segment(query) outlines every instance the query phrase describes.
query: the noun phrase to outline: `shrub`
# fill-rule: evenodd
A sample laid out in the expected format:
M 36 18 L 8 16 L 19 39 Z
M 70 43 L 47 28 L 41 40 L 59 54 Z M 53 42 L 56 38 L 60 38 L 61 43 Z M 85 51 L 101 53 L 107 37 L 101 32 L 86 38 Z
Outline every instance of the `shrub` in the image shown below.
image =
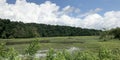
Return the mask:
M 55 53 L 53 49 L 51 48 L 47 54 L 46 59 L 47 60 L 53 60 L 54 58 L 54 53 Z
M 33 60 L 35 53 L 38 53 L 36 52 L 40 49 L 39 42 L 36 38 L 36 40 L 33 40 L 30 45 L 29 45 L 25 51 L 25 53 L 26 57 L 27 57 L 31 60 Z
M 0 43 L 0 60 L 6 60 L 4 59 L 12 60 L 16 60 L 17 55 L 18 57 L 18 52 L 13 48 L 7 48 L 5 44 L 6 43 Z

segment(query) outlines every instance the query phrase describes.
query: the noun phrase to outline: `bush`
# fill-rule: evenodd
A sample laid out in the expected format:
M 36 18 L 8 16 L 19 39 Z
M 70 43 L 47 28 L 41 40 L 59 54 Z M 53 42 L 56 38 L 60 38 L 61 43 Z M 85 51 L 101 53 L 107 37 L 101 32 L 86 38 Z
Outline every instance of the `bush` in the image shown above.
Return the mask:
M 13 48 L 7 48 L 5 44 L 6 43 L 0 43 L 0 60 L 8 59 L 9 60 L 16 60 L 17 55 L 18 57 L 18 52 Z
M 100 38 L 101 39 L 104 41 L 109 40 L 113 38 L 115 39 L 119 39 L 120 41 L 120 28 L 114 28 L 116 29 L 106 30 L 102 32 L 101 31 Z
M 40 49 L 39 42 L 37 39 L 35 41 L 34 39 L 25 51 L 25 53 L 26 57 L 27 57 L 31 60 L 33 60 L 35 53 L 38 53 L 36 52 Z
M 55 51 L 52 49 L 51 48 L 47 54 L 46 59 L 47 60 L 54 60 L 54 55 Z
M 112 52 L 111 54 L 112 51 L 108 49 L 104 48 L 100 48 L 102 49 L 99 49 L 98 56 L 100 60 L 112 60 L 113 56 L 112 58 Z
M 116 38 L 120 40 L 120 28 L 114 28 L 116 29 L 111 29 L 111 32 L 110 33 L 115 36 L 113 37 Z

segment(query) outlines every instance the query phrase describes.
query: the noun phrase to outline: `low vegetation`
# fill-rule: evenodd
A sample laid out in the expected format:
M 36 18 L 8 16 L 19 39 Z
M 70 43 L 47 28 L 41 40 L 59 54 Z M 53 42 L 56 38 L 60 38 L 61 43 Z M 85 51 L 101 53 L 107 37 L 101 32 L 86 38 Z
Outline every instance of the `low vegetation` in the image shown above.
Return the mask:
M 98 52 L 95 52 L 87 50 L 82 51 L 80 50 L 81 51 L 77 50 L 79 51 L 70 52 L 66 50 L 58 51 L 53 50 L 55 49 L 51 49 L 47 52 L 47 56 L 42 60 L 120 60 L 120 50 L 119 48 L 113 49 L 108 49 L 104 47 L 100 47 L 97 51 Z M 24 55 L 23 56 L 25 57 L 20 57 L 17 51 L 13 48 L 7 48 L 6 49 L 5 44 L 1 43 L 0 48 L 0 60 L 6 60 L 4 59 L 11 60 L 41 60 L 41 58 L 37 57 L 39 58 L 35 58 L 34 56 L 36 52 L 37 52 L 39 47 L 38 48 L 38 43 L 35 39 L 28 47 L 26 50 Z
M 57 53 L 52 53 L 55 51 L 51 50 L 49 51 L 47 56 L 46 59 L 47 60 L 120 60 L 120 49 L 116 49 L 112 50 L 108 49 L 102 47 L 102 48 L 99 49 L 98 52 L 95 53 L 90 51 L 79 51 L 73 52 L 71 53 L 65 50 L 56 52 Z
M 2 40 L 5 40 L 1 42 L 5 42 L 5 43 L 1 43 L 0 48 L 0 60 L 2 59 L 2 60 L 6 59 L 11 60 L 62 60 L 60 59 L 65 60 L 120 60 L 120 47 L 119 45 L 120 41 L 117 39 L 113 39 L 112 41 L 112 39 L 108 41 L 103 41 L 102 43 L 99 39 L 98 40 L 99 36 L 83 36 L 85 37 L 81 36 L 82 37 L 78 36 L 79 37 L 51 37 L 41 38 L 37 38 L 37 40 L 35 39 L 10 39 L 6 41 L 15 42 L 24 42 L 25 40 L 27 41 L 31 41 L 30 43 L 26 43 L 29 45 L 20 44 L 10 45 L 6 45 L 6 43 L 5 39 Z M 40 49 L 39 48 L 41 49 L 46 48 L 50 50 L 46 53 L 48 55 L 43 58 L 39 57 L 35 57 L 36 52 Z M 77 47 L 81 49 L 76 51 L 71 52 L 66 49 L 66 48 L 70 47 L 74 47 L 72 46 Z M 42 40 L 49 40 L 50 42 L 48 43 L 43 43 L 41 42 L 42 43 L 37 42 Z M 66 43 L 71 41 L 75 41 L 82 42 L 84 43 Z M 18 50 L 19 49 L 17 48 L 22 49 L 22 53 Z M 56 48 L 60 48 L 62 50 L 56 50 Z M 24 56 L 19 56 L 22 54 Z M 62 42 L 67 42 L 65 43 L 61 43 Z M 54 43 L 50 43 L 52 42 L 56 42 Z M 59 42 L 59 43 L 55 43 L 57 42 Z M 52 48 L 54 49 L 51 49 Z

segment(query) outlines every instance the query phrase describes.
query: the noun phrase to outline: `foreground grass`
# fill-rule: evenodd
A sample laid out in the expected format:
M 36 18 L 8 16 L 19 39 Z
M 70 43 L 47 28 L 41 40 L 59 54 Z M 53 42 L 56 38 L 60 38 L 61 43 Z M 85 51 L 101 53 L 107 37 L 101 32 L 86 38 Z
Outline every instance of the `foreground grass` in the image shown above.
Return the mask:
M 31 50 L 30 45 L 31 47 L 34 46 L 38 46 L 36 45 L 32 45 L 30 43 L 29 48 L 30 48 L 30 49 L 26 50 L 29 52 L 27 53 L 31 53 L 33 54 L 23 54 L 22 58 L 21 55 L 20 57 L 16 50 L 13 49 L 15 48 L 9 49 L 7 52 L 6 49 L 2 44 L 0 46 L 3 47 L 2 51 L 1 49 L 0 52 L 1 52 L 0 55 L 0 60 L 7 60 L 5 59 L 10 60 L 120 60 L 120 49 L 119 48 L 111 49 L 107 49 L 107 48 L 103 46 L 99 47 L 98 51 L 96 52 L 95 52 L 88 50 L 79 50 L 73 51 L 65 50 L 67 49 L 56 51 L 58 50 L 51 49 L 46 53 L 47 55 L 46 56 L 41 58 L 42 57 L 35 57 L 34 52 L 35 52 L 33 47 L 33 50 L 32 48 Z M 4 49 L 6 50 L 4 51 L 3 49 Z M 2 54 L 3 53 L 5 54 Z

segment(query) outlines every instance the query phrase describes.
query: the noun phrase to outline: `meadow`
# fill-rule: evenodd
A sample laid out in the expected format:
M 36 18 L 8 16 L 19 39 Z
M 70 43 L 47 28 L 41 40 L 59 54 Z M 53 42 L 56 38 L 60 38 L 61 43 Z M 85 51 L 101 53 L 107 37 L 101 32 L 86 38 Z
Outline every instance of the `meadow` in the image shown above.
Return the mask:
M 49 53 L 54 55 L 53 53 L 51 53 L 51 48 L 56 51 L 56 54 L 58 54 L 58 57 L 59 55 L 64 56 L 64 54 L 63 53 L 64 51 L 63 50 L 69 50 L 69 49 L 79 49 L 80 51 L 89 51 L 94 53 L 92 53 L 93 55 L 98 56 L 96 54 L 98 54 L 99 51 L 99 52 L 101 47 L 104 47 L 105 49 L 102 50 L 105 50 L 105 51 L 102 52 L 102 53 L 105 52 L 106 53 L 106 51 L 109 52 L 109 50 L 120 49 L 120 46 L 119 43 L 120 43 L 120 41 L 118 39 L 112 39 L 105 41 L 99 39 L 99 36 L 66 36 L 66 37 L 41 37 L 41 38 L 24 38 L 24 39 L 0 39 L 0 42 L 6 42 L 6 47 L 8 47 L 8 48 L 13 48 L 20 53 L 19 54 L 24 54 L 25 50 L 33 40 L 38 40 L 40 49 L 39 51 L 44 51 L 45 50 L 45 51 L 48 50 L 47 52 L 42 52 L 43 53 L 49 54 Z M 50 59 L 51 55 L 49 56 L 49 55 L 47 55 L 47 57 L 49 59 L 41 58 L 42 60 L 54 60 L 54 59 Z M 74 57 L 75 59 L 70 58 L 71 60 L 75 60 L 77 58 L 76 56 Z M 87 53 L 89 56 L 92 56 L 90 55 L 91 53 L 89 54 L 89 53 Z M 56 59 L 55 60 L 58 60 L 62 58 Z M 76 50 L 74 50 L 74 52 L 77 52 Z M 97 59 L 92 59 L 92 60 L 97 60 Z M 81 60 L 81 59 L 77 59 L 77 60 Z M 89 59 L 85 59 L 85 60 L 89 60 Z M 105 49 L 108 49 L 108 50 L 105 50 Z M 60 51 L 63 51 L 63 52 L 60 52 Z M 65 54 L 67 54 L 66 51 Z M 68 55 L 71 55 L 71 54 L 68 54 Z M 87 58 L 87 56 L 84 57 Z M 69 60 L 69 59 L 66 59 L 66 60 Z M 38 60 L 40 60 L 39 58 Z M 119 50 L 118 50 L 119 53 Z M 109 54 L 106 54 L 109 55 Z M 57 53 L 57 52 L 59 52 Z M 118 56 L 119 57 L 119 55 Z M 50 51 L 50 52 L 49 52 Z M 85 53 L 86 54 L 86 53 Z M 62 54 L 62 55 L 61 54 Z M 74 54 L 73 54 L 74 55 Z M 75 54 L 76 55 L 76 54 Z M 104 54 L 103 54 L 104 55 Z M 69 56 L 70 57 L 70 56 Z M 76 58 L 75 57 L 76 57 Z M 35 60 L 35 59 L 34 59 Z
M 71 47 L 75 47 L 79 48 L 84 49 L 95 51 L 97 51 L 95 50 L 102 46 L 106 46 L 104 47 L 112 49 L 116 48 L 120 48 L 120 44 L 119 46 L 120 41 L 116 39 L 112 39 L 108 41 L 103 41 L 99 39 L 99 36 L 68 36 L 66 37 L 48 37 L 34 38 L 30 38 L 26 39 L 28 38 L 24 39 L 0 39 L 0 41 L 4 42 L 2 41 L 6 42 L 7 46 L 8 47 L 12 47 L 21 52 L 22 51 L 28 46 L 30 42 L 36 39 L 39 40 L 40 44 L 39 42 L 40 48 L 42 50 L 46 50 L 51 48 L 58 49 L 66 49 Z

